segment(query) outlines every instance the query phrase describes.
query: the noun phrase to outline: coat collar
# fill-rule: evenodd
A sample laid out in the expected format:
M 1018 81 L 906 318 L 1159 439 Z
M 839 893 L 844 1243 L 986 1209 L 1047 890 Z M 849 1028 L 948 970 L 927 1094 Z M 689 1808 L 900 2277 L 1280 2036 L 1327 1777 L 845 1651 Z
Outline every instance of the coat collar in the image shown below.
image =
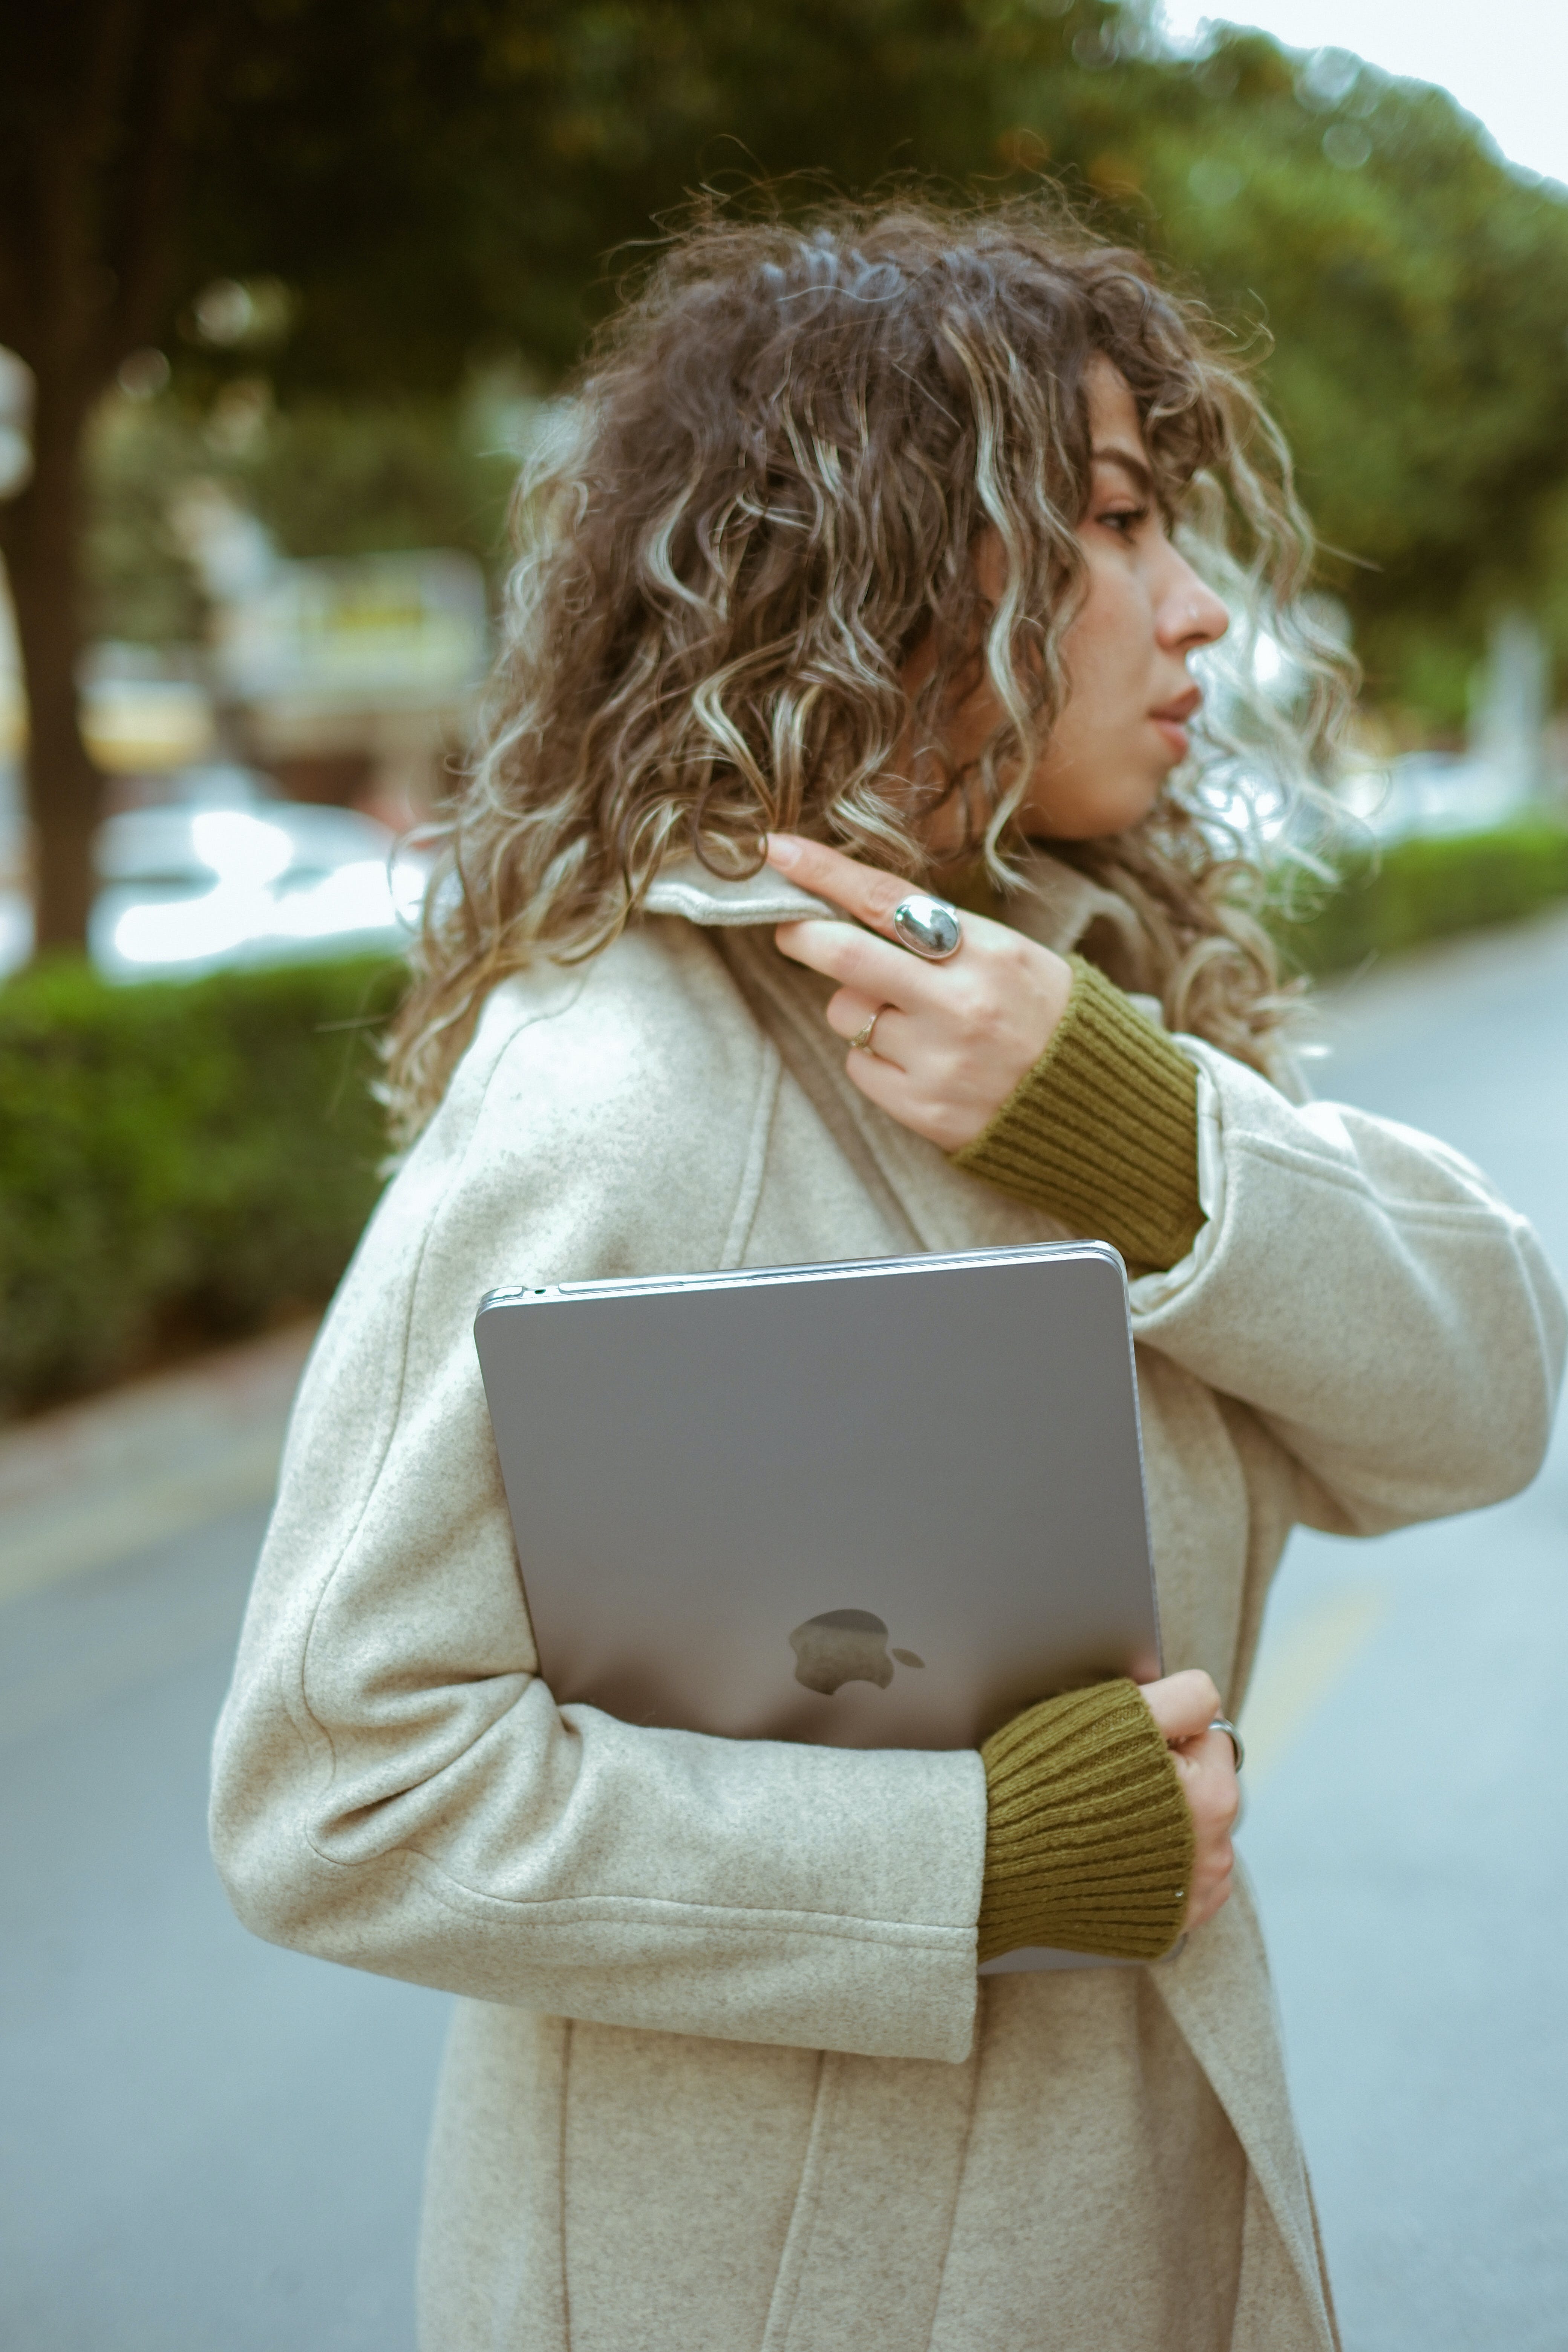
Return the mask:
M 667 864 L 649 888 L 644 906 L 648 914 L 681 918 L 704 928 L 757 928 L 813 916 L 847 920 L 841 910 L 795 886 L 770 867 L 738 881 L 714 876 L 693 856 Z M 1130 957 L 1141 963 L 1143 944 L 1138 918 L 1123 899 L 1039 850 L 1032 848 L 1021 860 L 1021 887 L 995 909 L 997 918 L 1061 954 L 1074 949 L 1097 921 L 1110 924 Z
M 759 927 L 811 917 L 847 919 L 841 910 L 794 886 L 769 866 L 753 875 L 735 881 L 714 875 L 691 856 L 665 865 L 648 889 L 643 905 L 648 914 L 682 918 L 704 928 L 740 928 Z

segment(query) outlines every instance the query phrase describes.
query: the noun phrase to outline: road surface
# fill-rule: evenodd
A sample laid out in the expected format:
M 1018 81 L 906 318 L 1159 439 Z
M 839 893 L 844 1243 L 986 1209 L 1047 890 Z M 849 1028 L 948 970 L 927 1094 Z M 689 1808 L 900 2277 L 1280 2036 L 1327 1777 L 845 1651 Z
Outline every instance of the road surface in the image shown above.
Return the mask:
M 447 2004 L 440 1996 L 278 1952 L 249 1939 L 229 1916 L 205 1854 L 205 1760 L 264 1514 L 251 1506 L 11 1600 L 0 1612 L 0 2343 L 19 2352 L 412 2352 L 411 2269 L 422 2145 Z M 1561 1958 L 1568 1944 L 1568 1786 L 1560 1697 L 1568 1639 L 1568 1449 L 1560 1442 L 1543 1480 L 1513 1505 L 1365 1546 L 1298 1536 L 1276 1589 L 1248 1728 L 1253 1749 L 1244 1844 L 1271 1935 L 1290 2066 L 1351 2352 L 1563 2352 L 1568 2336 L 1568 2044 Z M 1560 919 L 1441 953 L 1352 990 L 1334 1018 L 1341 1048 L 1319 1088 L 1436 1130 L 1489 1166 L 1568 1266 L 1568 924 Z

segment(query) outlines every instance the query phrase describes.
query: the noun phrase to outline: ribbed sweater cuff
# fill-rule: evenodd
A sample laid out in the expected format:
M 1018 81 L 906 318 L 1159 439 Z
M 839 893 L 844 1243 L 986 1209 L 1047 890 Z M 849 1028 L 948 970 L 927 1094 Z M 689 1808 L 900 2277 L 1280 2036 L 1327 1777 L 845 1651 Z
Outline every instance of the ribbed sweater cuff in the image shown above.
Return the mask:
M 1077 1231 L 1111 1241 L 1134 1273 L 1171 1267 L 1188 1253 L 1204 1221 L 1197 1192 L 1197 1072 L 1182 1051 L 1092 965 L 1075 954 L 1069 1003 L 1046 1051 L 976 1139 L 952 1155 L 955 1163 L 1008 1193 L 1047 1209 Z
M 1005 1725 L 982 1748 L 988 1793 L 986 1844 L 978 1942 L 981 1962 L 1026 1945 L 1148 1960 L 1169 1951 L 1181 1929 L 1194 1854 L 1192 1818 L 1173 1760 L 1146 1704 L 1131 1681 L 1117 1680 L 1041 1702 Z

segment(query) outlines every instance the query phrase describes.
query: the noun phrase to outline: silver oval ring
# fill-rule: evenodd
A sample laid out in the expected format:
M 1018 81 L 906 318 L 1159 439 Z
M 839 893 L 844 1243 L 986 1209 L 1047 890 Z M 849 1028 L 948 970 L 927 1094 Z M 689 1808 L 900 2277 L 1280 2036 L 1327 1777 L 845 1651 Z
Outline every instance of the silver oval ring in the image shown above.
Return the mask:
M 1228 1719 L 1221 1716 L 1213 1719 L 1207 1728 L 1225 1732 L 1232 1741 L 1236 1770 L 1239 1773 L 1243 1767 L 1245 1759 L 1245 1748 L 1241 1737 L 1235 1725 Z
M 963 941 L 963 930 L 956 909 L 948 902 L 925 893 L 913 892 L 900 901 L 891 914 L 892 928 L 900 941 L 922 960 L 943 961 L 956 953 Z
M 848 1042 L 850 1049 L 874 1053 L 872 1040 L 877 1024 L 888 1006 L 880 1005 Z

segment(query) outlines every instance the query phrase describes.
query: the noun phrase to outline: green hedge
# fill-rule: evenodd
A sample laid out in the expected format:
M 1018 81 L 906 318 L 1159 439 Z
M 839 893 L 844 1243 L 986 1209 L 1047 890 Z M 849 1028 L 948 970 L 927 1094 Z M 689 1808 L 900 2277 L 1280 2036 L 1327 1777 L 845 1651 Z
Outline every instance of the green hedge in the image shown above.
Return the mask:
M 1278 920 L 1276 929 L 1287 955 L 1298 968 L 1314 974 L 1340 971 L 1446 936 L 1520 919 L 1568 894 L 1568 828 L 1535 819 L 1470 835 L 1414 837 L 1393 843 L 1377 853 L 1339 859 L 1340 881 L 1306 921 Z
M 380 961 L 237 972 L 194 982 L 110 987 L 79 964 L 46 965 L 0 988 L 0 1413 L 11 1413 L 111 1381 L 185 1347 L 244 1334 L 327 1298 L 377 1194 L 384 1143 L 380 1114 L 369 1093 L 374 1027 L 395 999 L 401 967 Z M 1568 830 L 1536 823 L 1469 837 L 1404 841 L 1353 865 L 1311 920 L 1279 925 L 1288 956 L 1308 971 L 1329 972 L 1450 932 L 1516 918 L 1568 893 Z
M 47 963 L 0 988 L 0 1413 L 11 1413 L 121 1378 L 184 1348 L 252 1331 L 329 1297 L 377 1194 L 385 1144 L 380 1111 L 369 1094 L 374 1023 L 395 1001 L 400 968 L 379 960 L 225 974 L 192 982 L 110 986 L 77 962 Z

